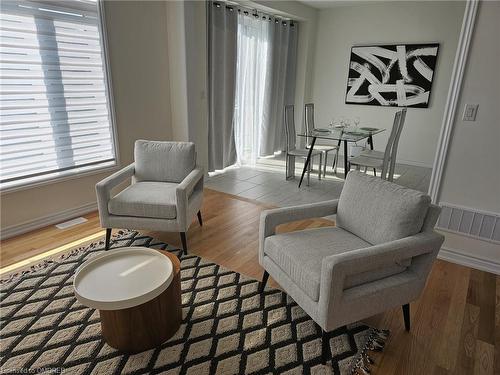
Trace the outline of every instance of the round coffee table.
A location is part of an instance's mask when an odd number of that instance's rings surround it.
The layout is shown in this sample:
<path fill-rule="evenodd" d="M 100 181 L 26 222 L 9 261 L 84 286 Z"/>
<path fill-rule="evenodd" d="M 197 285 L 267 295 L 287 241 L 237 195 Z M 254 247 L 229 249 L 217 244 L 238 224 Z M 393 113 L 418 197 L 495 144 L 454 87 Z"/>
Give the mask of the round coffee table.
<path fill-rule="evenodd" d="M 74 278 L 74 289 L 76 297 L 82 304 L 99 310 L 103 337 L 109 345 L 125 352 L 138 352 L 156 347 L 173 336 L 178 329 L 182 320 L 180 274 L 180 262 L 176 256 L 166 251 L 160 251 L 143 247 L 131 247 L 107 251 L 86 261 L 77 271 Z"/>

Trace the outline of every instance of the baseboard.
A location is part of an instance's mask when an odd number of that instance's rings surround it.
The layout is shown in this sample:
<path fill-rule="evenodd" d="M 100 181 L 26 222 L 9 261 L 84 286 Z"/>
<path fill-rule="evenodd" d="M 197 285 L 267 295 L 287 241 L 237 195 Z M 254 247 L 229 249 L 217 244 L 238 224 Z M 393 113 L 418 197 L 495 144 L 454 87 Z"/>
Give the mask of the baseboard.
<path fill-rule="evenodd" d="M 97 210 L 97 202 L 92 202 L 78 207 L 62 211 L 18 224 L 2 228 L 0 232 L 0 237 L 4 239 L 8 238 L 41 228 L 50 225 L 58 223 Z"/>
<path fill-rule="evenodd" d="M 397 164 L 401 164 L 425 168 L 432 169 L 432 164 L 423 163 L 418 161 L 401 159 L 397 159 Z"/>
<path fill-rule="evenodd" d="M 448 248 L 442 247 L 438 255 L 438 258 L 444 260 L 454 263 L 466 266 L 472 268 L 488 272 L 498 275 L 500 275 L 500 263 L 494 262 L 493 261 L 479 258 L 469 255 L 464 254 L 456 250 Z"/>
<path fill-rule="evenodd" d="M 398 157 L 396 163 L 399 164 L 407 165 L 412 166 L 425 168 L 432 169 L 432 164 L 425 163 L 417 161 L 412 160 L 400 159 Z M 343 165 L 343 153 L 339 152 L 339 158 L 341 162 L 342 167 Z"/>

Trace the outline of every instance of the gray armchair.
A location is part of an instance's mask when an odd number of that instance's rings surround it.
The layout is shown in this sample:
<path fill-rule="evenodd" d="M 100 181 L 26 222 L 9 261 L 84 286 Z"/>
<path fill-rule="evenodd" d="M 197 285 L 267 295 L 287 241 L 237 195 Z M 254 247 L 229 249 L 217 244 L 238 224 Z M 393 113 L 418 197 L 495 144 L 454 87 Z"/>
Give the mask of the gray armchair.
<path fill-rule="evenodd" d="M 419 297 L 444 238 L 433 230 L 441 209 L 431 204 L 428 195 L 352 170 L 348 175 L 339 199 L 325 202 L 265 211 L 261 216 L 259 262 L 265 270 L 260 288 L 263 293 L 269 274 L 297 302 L 321 328 L 323 333 L 323 363 L 329 358 L 328 338 L 333 330 L 342 330 L 346 325 L 382 312 L 396 306 L 402 306 L 406 330 L 410 329 L 409 303 Z M 274 233 L 276 226 L 288 222 L 321 216 L 336 215 L 336 227 L 321 228 L 278 234 Z"/>
<path fill-rule="evenodd" d="M 137 140 L 135 143 L 134 156 L 135 162 L 101 181 L 96 186 L 99 214 L 101 226 L 106 229 L 106 251 L 109 247 L 112 228 L 120 228 L 149 230 L 173 232 L 180 232 L 181 240 L 184 252 L 187 253 L 187 244 L 186 233 L 193 218 L 197 213 L 199 225 L 203 224 L 200 210 L 203 198 L 203 169 L 196 166 L 196 158 L 195 145 L 189 142 L 164 142 Z M 133 183 L 117 194 L 112 197 L 112 189 L 129 179 Z"/>

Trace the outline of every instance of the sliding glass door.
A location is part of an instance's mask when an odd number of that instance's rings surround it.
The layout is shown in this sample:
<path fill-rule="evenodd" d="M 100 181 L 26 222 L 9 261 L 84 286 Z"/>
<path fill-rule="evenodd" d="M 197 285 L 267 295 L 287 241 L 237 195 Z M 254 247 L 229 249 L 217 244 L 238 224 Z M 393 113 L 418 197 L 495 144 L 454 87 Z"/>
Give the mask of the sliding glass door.
<path fill-rule="evenodd" d="M 209 73 L 209 171 L 221 170 L 235 163 L 242 165 L 254 165 L 259 157 L 271 155 L 284 149 L 283 109 L 285 104 L 290 104 L 294 102 L 298 23 L 219 2 L 212 2 L 208 4 L 209 20 Z"/>
<path fill-rule="evenodd" d="M 270 53 L 269 46 L 270 31 L 269 22 L 263 20 L 259 17 L 251 17 L 240 13 L 238 16 L 237 59 L 235 105 L 235 135 L 238 164 L 254 165 L 260 153 L 260 141 L 262 127 L 266 110 L 265 105 L 266 92 L 269 88 L 268 80 L 269 76 Z"/>

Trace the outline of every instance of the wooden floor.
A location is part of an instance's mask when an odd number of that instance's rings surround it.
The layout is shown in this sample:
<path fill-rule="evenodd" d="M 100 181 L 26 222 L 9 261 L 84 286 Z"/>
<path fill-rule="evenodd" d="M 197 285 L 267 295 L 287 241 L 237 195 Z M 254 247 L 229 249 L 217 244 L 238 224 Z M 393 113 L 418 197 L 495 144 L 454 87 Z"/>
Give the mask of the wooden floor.
<path fill-rule="evenodd" d="M 370 318 L 365 322 L 377 327 L 391 330 L 391 335 L 383 352 L 375 355 L 376 362 L 373 368 L 374 374 L 500 374 L 500 276 L 437 260 L 434 266 L 426 287 L 420 299 L 411 304 L 412 328 L 410 334 L 404 330 L 401 311 L 397 308 Z M 255 278 L 260 278 L 262 270 L 258 263 L 258 227 L 260 212 L 268 207 L 251 201 L 206 189 L 203 210 L 204 227 L 200 227 L 194 221 L 188 233 L 188 244 L 190 252 Z M 65 249 L 64 245 L 79 240 L 88 241 L 102 232 L 96 212 L 85 216 L 89 222 L 66 230 L 58 230 L 53 226 L 3 241 L 0 254 L 3 267 L 46 252 L 55 248 Z M 334 224 L 324 218 L 291 223 L 280 227 L 278 231 L 288 231 Z M 178 234 L 153 232 L 149 234 L 171 244 L 180 245 Z"/>

